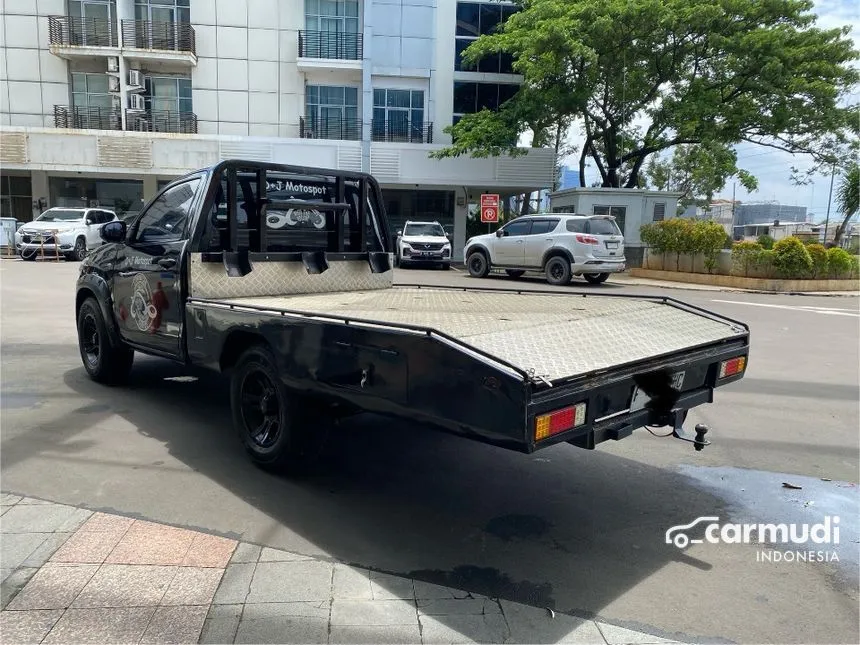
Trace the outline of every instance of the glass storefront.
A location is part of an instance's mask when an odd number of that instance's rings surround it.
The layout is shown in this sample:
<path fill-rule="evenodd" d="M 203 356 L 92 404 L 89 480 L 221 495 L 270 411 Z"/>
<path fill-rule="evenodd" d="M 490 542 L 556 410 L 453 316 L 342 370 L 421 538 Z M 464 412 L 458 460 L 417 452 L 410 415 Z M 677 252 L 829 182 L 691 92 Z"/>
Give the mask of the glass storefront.
<path fill-rule="evenodd" d="M 21 221 L 31 221 L 33 217 L 32 206 L 32 186 L 30 176 L 4 175 L 0 176 L 0 217 L 11 217 Z"/>
<path fill-rule="evenodd" d="M 389 228 L 392 236 L 396 236 L 396 232 L 402 229 L 404 222 L 408 220 L 431 221 L 438 221 L 449 234 L 453 233 L 455 209 L 455 191 L 403 190 L 382 188 L 382 192 L 389 223 Z"/>
<path fill-rule="evenodd" d="M 143 182 L 132 180 L 100 179 L 69 177 L 50 177 L 49 181 L 50 201 L 51 206 L 70 207 L 100 207 L 115 211 L 118 217 L 124 219 L 133 216 L 139 212 L 143 205 Z"/>

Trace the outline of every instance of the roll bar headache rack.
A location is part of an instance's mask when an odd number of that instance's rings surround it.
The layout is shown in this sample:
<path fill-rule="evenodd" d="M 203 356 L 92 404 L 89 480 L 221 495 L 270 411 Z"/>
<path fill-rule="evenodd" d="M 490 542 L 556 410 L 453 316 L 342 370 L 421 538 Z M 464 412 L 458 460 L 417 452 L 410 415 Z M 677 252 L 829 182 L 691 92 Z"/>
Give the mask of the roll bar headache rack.
<path fill-rule="evenodd" d="M 228 242 L 223 252 L 203 254 L 203 261 L 222 261 L 228 276 L 240 277 L 252 272 L 251 262 L 280 261 L 301 261 L 309 273 L 318 274 L 328 270 L 329 260 L 363 260 L 368 262 L 374 274 L 391 270 L 390 237 L 381 190 L 377 181 L 368 173 L 274 163 L 230 159 L 222 161 L 207 169 L 208 188 L 203 200 L 201 213 L 210 213 L 221 186 L 221 177 L 226 178 Z M 346 201 L 347 182 L 357 185 L 359 197 L 357 201 L 357 247 L 363 251 L 346 251 L 344 243 L 344 217 L 334 217 L 335 230 L 331 232 L 331 245 L 335 249 L 294 252 L 268 252 L 266 217 L 268 209 L 286 209 L 297 208 L 339 212 L 352 210 L 353 206 Z M 270 173 L 312 178 L 334 187 L 334 201 L 292 199 L 282 200 L 267 197 L 267 179 Z M 245 246 L 240 242 L 238 211 L 240 192 L 243 207 L 252 210 L 260 224 L 256 233 Z M 367 251 L 367 232 L 369 222 L 382 251 Z M 257 184 L 256 195 L 252 192 L 249 181 L 240 181 L 241 175 L 252 175 Z M 199 244 L 204 226 L 200 226 L 194 243 Z"/>

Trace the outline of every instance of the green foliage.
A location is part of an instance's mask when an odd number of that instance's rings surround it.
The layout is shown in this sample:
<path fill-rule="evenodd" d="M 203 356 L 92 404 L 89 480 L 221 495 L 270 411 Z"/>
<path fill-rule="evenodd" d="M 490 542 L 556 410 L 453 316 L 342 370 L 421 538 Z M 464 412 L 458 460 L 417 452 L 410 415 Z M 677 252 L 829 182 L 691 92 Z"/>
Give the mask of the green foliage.
<path fill-rule="evenodd" d="M 773 249 L 775 241 L 771 236 L 767 234 L 762 234 L 757 239 L 758 244 L 764 249 L 769 250 Z"/>
<path fill-rule="evenodd" d="M 827 250 L 826 253 L 827 264 L 831 275 L 836 278 L 846 278 L 851 276 L 856 271 L 857 263 L 857 259 L 841 248 L 835 247 Z"/>
<path fill-rule="evenodd" d="M 447 130 L 455 142 L 432 155 L 438 157 L 515 153 L 518 136 L 532 130 L 535 145 L 543 145 L 552 124 L 569 117 L 582 127 L 581 171 L 590 156 L 601 177 L 602 186 L 637 187 L 650 156 L 679 145 L 694 146 L 689 154 L 705 158 L 704 189 L 734 174 L 743 183 L 753 180 L 726 155 L 727 147 L 745 141 L 812 155 L 816 162 L 838 158 L 857 123 L 857 106 L 842 107 L 860 77 L 853 65 L 858 56 L 847 27 L 826 30 L 816 25 L 811 0 L 659 0 L 520 0 L 521 11 L 515 14 L 495 33 L 481 36 L 463 52 L 467 65 L 502 51 L 513 55 L 515 71 L 525 77 L 520 91 L 497 111 L 467 115 Z"/>
<path fill-rule="evenodd" d="M 822 278 L 826 278 L 828 275 L 828 262 L 827 251 L 824 246 L 819 243 L 812 243 L 814 244 L 805 245 L 812 259 L 812 276 L 817 279 Z"/>
<path fill-rule="evenodd" d="M 787 279 L 799 279 L 808 278 L 813 269 L 813 260 L 806 246 L 797 237 L 789 237 L 776 242 L 773 248 L 773 265 L 778 276 Z"/>
<path fill-rule="evenodd" d="M 723 246 L 726 238 L 726 234 L 724 228 L 719 223 L 708 220 L 698 220 L 694 222 L 692 231 L 695 242 L 694 244 L 695 250 L 694 252 L 703 254 L 705 267 L 708 273 L 712 273 L 716 266 L 719 253 Z"/>
<path fill-rule="evenodd" d="M 733 273 L 740 274 L 745 277 L 749 277 L 750 269 L 755 267 L 758 259 L 763 249 L 759 243 L 742 241 L 743 242 L 737 242 L 733 245 L 731 254 Z"/>
<path fill-rule="evenodd" d="M 664 263 L 666 254 L 672 253 L 676 254 L 676 270 L 680 270 L 680 255 L 693 256 L 697 254 L 704 254 L 705 266 L 710 274 L 716 266 L 717 258 L 726 240 L 726 234 L 722 226 L 715 222 L 707 220 L 694 220 L 679 218 L 674 218 L 644 225 L 640 229 L 640 239 L 654 252 L 663 255 Z"/>
<path fill-rule="evenodd" d="M 757 276 L 765 278 L 772 278 L 776 276 L 775 261 L 775 252 L 772 250 L 762 250 L 753 255 L 753 266 Z"/>
<path fill-rule="evenodd" d="M 838 245 L 847 228 L 848 222 L 852 216 L 860 210 L 860 165 L 855 161 L 849 165 L 847 170 L 842 178 L 836 194 L 836 207 L 843 215 L 843 221 L 837 229 L 834 242 Z"/>

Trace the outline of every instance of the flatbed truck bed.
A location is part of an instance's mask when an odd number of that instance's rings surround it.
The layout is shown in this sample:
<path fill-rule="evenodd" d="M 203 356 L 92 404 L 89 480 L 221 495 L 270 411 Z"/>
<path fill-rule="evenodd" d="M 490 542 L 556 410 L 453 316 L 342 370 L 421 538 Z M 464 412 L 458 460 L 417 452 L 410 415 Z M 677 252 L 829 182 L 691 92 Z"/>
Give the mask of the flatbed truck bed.
<path fill-rule="evenodd" d="M 707 445 L 706 428 L 697 426 L 694 438 L 682 428 L 689 409 L 712 402 L 715 389 L 743 378 L 749 353 L 749 330 L 744 324 L 670 298 L 577 291 L 532 291 L 408 285 L 394 286 L 391 241 L 380 186 L 369 174 L 231 160 L 175 180 L 161 191 L 132 222 L 107 223 L 100 232 L 105 243 L 82 263 L 76 299 L 79 347 L 84 367 L 95 381 L 119 385 L 130 372 L 136 351 L 229 375 L 233 423 L 250 458 L 261 467 L 297 468 L 318 452 L 330 424 L 355 413 L 370 412 L 397 418 L 407 427 L 417 422 L 473 440 L 528 453 L 563 441 L 590 450 L 603 441 L 623 439 L 642 426 L 669 426 L 673 436 L 692 442 L 697 451 Z"/>

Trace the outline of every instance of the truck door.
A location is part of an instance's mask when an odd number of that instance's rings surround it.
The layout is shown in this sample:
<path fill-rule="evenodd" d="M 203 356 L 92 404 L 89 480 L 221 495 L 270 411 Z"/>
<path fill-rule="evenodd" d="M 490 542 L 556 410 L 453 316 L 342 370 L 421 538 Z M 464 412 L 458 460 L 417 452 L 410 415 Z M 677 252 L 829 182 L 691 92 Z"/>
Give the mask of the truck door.
<path fill-rule="evenodd" d="M 114 308 L 122 337 L 131 343 L 141 345 L 171 356 L 180 356 L 184 309 L 181 301 L 182 287 L 181 259 L 183 250 L 190 236 L 191 217 L 203 185 L 202 177 L 198 176 L 168 188 L 147 206 L 131 227 L 126 243 L 117 254 L 114 282 Z"/>
<path fill-rule="evenodd" d="M 528 219 L 513 221 L 502 228 L 503 234 L 494 241 L 492 262 L 499 265 L 516 266 L 523 266 L 525 259 L 525 242 L 533 223 Z"/>

